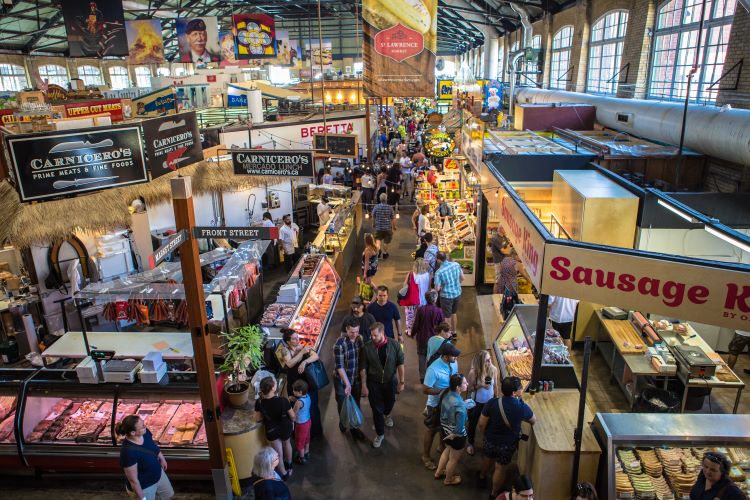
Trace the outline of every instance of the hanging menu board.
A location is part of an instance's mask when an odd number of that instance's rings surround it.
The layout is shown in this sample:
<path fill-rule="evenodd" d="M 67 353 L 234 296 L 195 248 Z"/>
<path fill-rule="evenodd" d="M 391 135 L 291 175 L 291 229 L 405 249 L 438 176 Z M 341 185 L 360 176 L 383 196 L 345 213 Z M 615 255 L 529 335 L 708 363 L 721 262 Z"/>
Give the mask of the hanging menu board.
<path fill-rule="evenodd" d="M 323 156 L 352 157 L 356 157 L 358 153 L 357 136 L 349 134 L 334 134 L 320 135 L 316 134 L 314 137 L 314 147 L 316 155 Z M 326 143 L 326 136 L 327 138 L 327 146 Z"/>
<path fill-rule="evenodd" d="M 244 149 L 240 151 L 236 149 L 231 151 L 235 175 L 283 176 L 288 177 L 313 177 L 313 156 L 311 151 L 267 150 Z"/>
<path fill-rule="evenodd" d="M 148 165 L 152 180 L 180 168 L 203 160 L 202 150 L 195 111 L 146 120 L 142 124 L 148 157 Z"/>
<path fill-rule="evenodd" d="M 68 133 L 55 133 L 26 134 L 6 137 L 6 142 L 15 176 L 21 201 L 36 201 L 134 184 L 148 182 L 139 126 L 124 126 L 105 129 L 98 128 L 84 129 Z"/>

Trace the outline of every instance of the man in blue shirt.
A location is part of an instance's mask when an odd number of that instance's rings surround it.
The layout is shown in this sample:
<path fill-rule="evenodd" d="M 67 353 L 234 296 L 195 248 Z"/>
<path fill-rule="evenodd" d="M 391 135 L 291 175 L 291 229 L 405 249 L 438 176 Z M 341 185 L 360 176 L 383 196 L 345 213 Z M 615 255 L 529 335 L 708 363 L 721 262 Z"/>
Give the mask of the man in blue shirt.
<path fill-rule="evenodd" d="M 377 286 L 376 300 L 368 305 L 367 310 L 375 319 L 375 321 L 384 324 L 385 334 L 388 338 L 394 339 L 394 327 L 398 337 L 398 342 L 403 342 L 403 336 L 400 327 L 400 313 L 398 307 L 392 302 L 388 300 L 389 288 L 383 285 Z"/>
<path fill-rule="evenodd" d="M 457 358 L 460 354 L 460 350 L 450 343 L 445 343 L 438 350 L 440 357 L 427 367 L 424 380 L 423 393 L 428 395 L 424 416 L 428 417 L 435 412 L 439 412 L 440 395 L 443 390 L 449 387 L 451 375 L 458 372 Z M 440 433 L 439 419 L 436 427 L 427 427 L 424 436 L 422 460 L 425 467 L 434 471 L 437 467 L 431 457 L 431 448 L 435 435 Z"/>
<path fill-rule="evenodd" d="M 457 313 L 460 297 L 462 292 L 461 285 L 464 279 L 462 268 L 459 264 L 453 261 L 443 252 L 439 252 L 436 257 L 438 268 L 434 275 L 434 287 L 439 292 L 440 304 L 444 316 L 451 326 L 451 332 L 457 333 Z"/>
<path fill-rule="evenodd" d="M 480 477 L 485 476 L 488 472 L 493 460 L 496 462 L 492 478 L 492 493 L 498 496 L 500 488 L 504 481 L 505 469 L 518 447 L 518 443 L 521 437 L 521 424 L 524 420 L 532 425 L 536 423 L 536 418 L 528 405 L 522 401 L 523 387 L 519 377 L 506 377 L 501 384 L 502 397 L 492 399 L 485 404 L 478 423 L 478 429 L 482 431 L 485 437 L 484 448 L 485 457 Z"/>

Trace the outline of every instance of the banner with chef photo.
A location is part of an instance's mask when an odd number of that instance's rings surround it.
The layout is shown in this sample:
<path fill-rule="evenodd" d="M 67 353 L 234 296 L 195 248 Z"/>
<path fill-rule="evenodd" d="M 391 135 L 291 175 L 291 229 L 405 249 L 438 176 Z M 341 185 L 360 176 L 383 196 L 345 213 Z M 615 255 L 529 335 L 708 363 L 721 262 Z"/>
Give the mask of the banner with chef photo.
<path fill-rule="evenodd" d="M 233 29 L 236 47 L 235 51 L 237 60 L 244 60 L 262 58 L 271 58 L 276 57 L 276 35 L 274 18 L 267 14 L 236 14 L 232 16 L 233 22 Z"/>
<path fill-rule="evenodd" d="M 322 39 L 322 50 L 320 40 L 305 40 L 305 60 L 312 64 L 312 68 L 313 74 L 322 70 L 332 69 L 333 55 L 332 43 L 330 39 Z"/>
<path fill-rule="evenodd" d="M 146 19 L 140 20 L 125 21 L 129 55 L 127 61 L 131 64 L 160 64 L 165 62 L 161 23 L 158 19 Z"/>
<path fill-rule="evenodd" d="M 128 44 L 125 31 L 125 25 L 123 8 L 121 0 L 62 0 L 61 6 L 67 37 L 70 57 L 85 57 L 128 56 Z"/>
<path fill-rule="evenodd" d="M 199 67 L 203 67 L 212 62 L 219 62 L 220 54 L 218 22 L 216 17 L 197 17 L 195 18 L 179 18 L 175 19 L 175 25 L 180 57 L 179 61 L 185 63 L 192 63 Z"/>
<path fill-rule="evenodd" d="M 128 185 L 148 182 L 140 130 L 137 126 L 126 125 L 118 127 L 82 129 L 66 133 L 55 132 L 6 136 L 5 140 L 17 184 L 17 189 L 22 202 L 39 201 Z"/>
<path fill-rule="evenodd" d="M 364 41 L 363 45 L 364 67 L 364 84 L 365 92 L 372 96 L 385 97 L 433 97 L 435 87 L 435 69 L 437 45 L 437 0 L 363 0 Z"/>
<path fill-rule="evenodd" d="M 198 127 L 195 111 L 191 111 L 143 121 L 142 126 L 148 160 L 147 163 L 152 180 L 183 167 L 203 160 L 201 137 Z"/>

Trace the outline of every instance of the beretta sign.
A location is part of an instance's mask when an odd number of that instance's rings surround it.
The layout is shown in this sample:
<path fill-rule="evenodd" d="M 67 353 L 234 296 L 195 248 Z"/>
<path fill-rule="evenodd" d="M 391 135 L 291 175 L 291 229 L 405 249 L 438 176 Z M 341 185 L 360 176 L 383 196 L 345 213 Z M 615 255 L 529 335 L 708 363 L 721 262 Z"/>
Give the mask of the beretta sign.
<path fill-rule="evenodd" d="M 235 175 L 283 176 L 288 177 L 313 177 L 313 155 L 311 151 L 267 150 L 244 149 L 240 150 L 233 149 L 231 152 Z"/>
<path fill-rule="evenodd" d="M 179 168 L 203 160 L 202 147 L 195 112 L 192 111 L 175 115 L 171 115 L 144 121 L 142 125 L 146 144 L 146 150 L 148 157 L 148 165 L 152 180 Z"/>
<path fill-rule="evenodd" d="M 84 129 L 68 133 L 54 133 L 28 134 L 5 137 L 14 172 L 21 201 L 36 201 L 133 184 L 148 182 L 139 126 L 122 126 L 105 129 L 98 128 Z"/>

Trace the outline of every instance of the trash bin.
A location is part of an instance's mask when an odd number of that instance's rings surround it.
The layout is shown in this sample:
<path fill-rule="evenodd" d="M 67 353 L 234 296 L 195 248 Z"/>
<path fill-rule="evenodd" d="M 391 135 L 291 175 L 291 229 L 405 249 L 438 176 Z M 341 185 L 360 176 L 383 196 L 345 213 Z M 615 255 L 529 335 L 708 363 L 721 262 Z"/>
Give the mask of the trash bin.
<path fill-rule="evenodd" d="M 679 412 L 681 402 L 675 393 L 655 387 L 651 386 L 645 388 L 641 393 L 639 399 L 639 411 L 654 413 L 675 413 Z"/>

